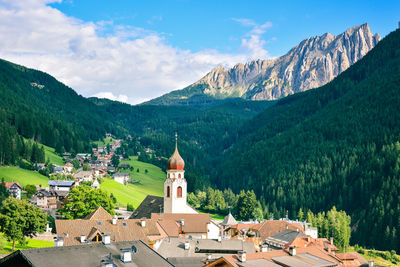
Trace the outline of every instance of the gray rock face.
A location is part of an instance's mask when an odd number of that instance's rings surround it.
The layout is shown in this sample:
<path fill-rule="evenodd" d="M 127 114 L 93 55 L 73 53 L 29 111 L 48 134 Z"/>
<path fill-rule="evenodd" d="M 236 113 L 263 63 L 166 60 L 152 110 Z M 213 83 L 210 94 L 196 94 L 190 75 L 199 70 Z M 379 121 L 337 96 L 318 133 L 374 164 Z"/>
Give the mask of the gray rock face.
<path fill-rule="evenodd" d="M 336 36 L 327 33 L 321 36 L 314 37 L 303 40 L 300 44 L 293 48 L 285 55 L 278 58 L 265 60 L 256 60 L 245 64 L 239 63 L 229 70 L 221 66 L 214 69 L 204 77 L 189 87 L 197 86 L 203 88 L 203 93 L 207 95 L 218 97 L 242 97 L 247 99 L 260 100 L 274 100 L 288 95 L 322 86 L 330 81 L 369 52 L 380 40 L 379 34 L 372 35 L 368 23 L 363 25 L 352 27 L 341 34 Z"/>

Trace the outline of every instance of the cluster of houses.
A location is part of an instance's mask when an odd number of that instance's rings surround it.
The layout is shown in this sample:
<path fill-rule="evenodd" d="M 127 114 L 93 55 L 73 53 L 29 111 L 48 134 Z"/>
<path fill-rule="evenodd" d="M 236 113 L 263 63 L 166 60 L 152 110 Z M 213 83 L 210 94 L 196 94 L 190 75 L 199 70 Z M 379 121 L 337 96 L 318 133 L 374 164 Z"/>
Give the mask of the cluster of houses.
<path fill-rule="evenodd" d="M 286 266 L 361 266 L 368 263 L 362 256 L 355 252 L 349 253 L 340 253 L 333 239 L 319 238 L 317 230 L 306 223 L 286 220 L 269 220 L 261 222 L 239 222 L 229 213 L 222 222 L 211 219 L 210 214 L 201 214 L 187 204 L 187 185 L 184 176 L 184 162 L 176 148 L 168 163 L 167 177 L 164 184 L 164 197 L 148 195 L 129 218 L 113 216 L 103 208 L 99 207 L 84 219 L 70 220 L 56 220 L 56 234 L 53 248 L 28 249 L 15 252 L 0 260 L 0 264 L 11 265 L 17 263 L 28 266 L 50 266 L 52 262 L 59 266 L 176 266 L 180 267 L 213 266 L 217 267 Z M 67 190 L 65 184 L 54 183 L 50 186 L 56 191 Z"/>

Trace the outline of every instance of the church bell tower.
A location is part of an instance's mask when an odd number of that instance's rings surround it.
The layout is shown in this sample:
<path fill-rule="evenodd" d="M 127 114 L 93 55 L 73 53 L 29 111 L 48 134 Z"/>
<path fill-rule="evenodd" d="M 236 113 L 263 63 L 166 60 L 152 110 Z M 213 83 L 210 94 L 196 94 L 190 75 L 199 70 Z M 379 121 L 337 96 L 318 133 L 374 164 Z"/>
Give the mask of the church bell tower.
<path fill-rule="evenodd" d="M 178 151 L 177 144 L 177 134 L 175 134 L 175 150 L 173 154 L 169 159 L 167 165 L 167 178 L 164 184 L 164 213 L 184 213 L 188 212 L 188 208 L 186 203 L 187 197 L 187 183 L 184 177 L 184 167 L 185 163 Z"/>

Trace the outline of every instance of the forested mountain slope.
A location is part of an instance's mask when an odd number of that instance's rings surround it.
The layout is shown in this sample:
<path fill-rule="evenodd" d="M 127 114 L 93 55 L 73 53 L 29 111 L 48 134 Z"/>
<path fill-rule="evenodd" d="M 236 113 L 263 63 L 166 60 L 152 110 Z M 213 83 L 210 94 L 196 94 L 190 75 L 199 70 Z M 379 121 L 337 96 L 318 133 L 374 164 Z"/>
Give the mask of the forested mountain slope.
<path fill-rule="evenodd" d="M 119 128 L 112 122 L 110 114 L 105 113 L 97 106 L 71 89 L 59 82 L 53 77 L 45 73 L 35 70 L 26 68 L 0 59 L 0 125 L 1 129 L 0 136 L 0 164 L 13 164 L 19 152 L 14 148 L 22 137 L 36 140 L 46 145 L 56 148 L 58 152 L 66 151 L 75 152 L 89 150 L 89 140 L 97 140 L 107 132 L 120 133 Z"/>
<path fill-rule="evenodd" d="M 244 188 L 254 189 L 259 197 L 276 216 L 282 216 L 287 209 L 292 218 L 300 208 L 314 212 L 329 210 L 334 204 L 339 209 L 343 209 L 352 215 L 353 232 L 353 242 L 382 249 L 400 249 L 400 93 L 400 29 L 386 37 L 362 59 L 325 86 L 285 98 L 250 121 L 241 129 L 239 137 L 240 141 L 225 153 L 223 162 L 211 181 L 223 188 L 230 187 L 236 192 Z"/>
<path fill-rule="evenodd" d="M 134 106 L 104 99 L 90 98 L 91 101 L 113 116 L 115 121 L 117 121 L 133 135 L 140 138 L 140 143 L 155 150 L 158 156 L 169 157 L 174 151 L 174 133 L 178 132 L 179 151 L 186 163 L 185 168 L 189 190 L 201 189 L 205 185 L 209 185 L 210 175 L 217 165 L 217 160 L 223 151 L 236 142 L 237 134 L 240 128 L 244 123 L 275 103 L 271 101 L 249 101 L 241 99 L 231 99 L 209 103 L 205 106 L 164 106 L 142 105 Z"/>

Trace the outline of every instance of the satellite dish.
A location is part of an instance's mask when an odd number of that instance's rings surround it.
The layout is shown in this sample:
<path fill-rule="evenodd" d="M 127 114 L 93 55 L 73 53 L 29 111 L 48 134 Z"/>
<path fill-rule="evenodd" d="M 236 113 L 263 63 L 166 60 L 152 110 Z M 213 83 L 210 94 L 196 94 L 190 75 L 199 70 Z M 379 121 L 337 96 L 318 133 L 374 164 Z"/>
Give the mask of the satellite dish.
<path fill-rule="evenodd" d="M 137 253 L 137 249 L 133 244 L 132 246 L 132 250 L 133 254 L 136 254 Z"/>

